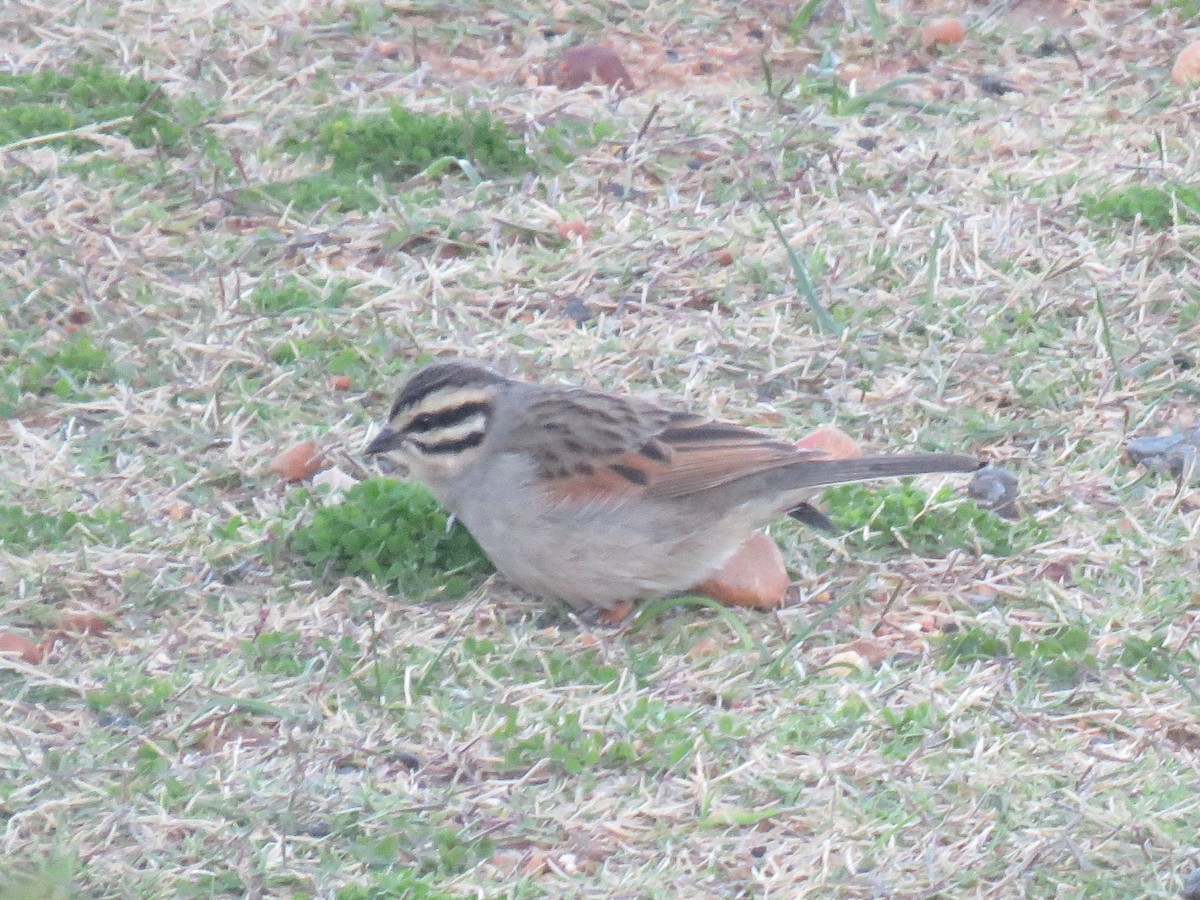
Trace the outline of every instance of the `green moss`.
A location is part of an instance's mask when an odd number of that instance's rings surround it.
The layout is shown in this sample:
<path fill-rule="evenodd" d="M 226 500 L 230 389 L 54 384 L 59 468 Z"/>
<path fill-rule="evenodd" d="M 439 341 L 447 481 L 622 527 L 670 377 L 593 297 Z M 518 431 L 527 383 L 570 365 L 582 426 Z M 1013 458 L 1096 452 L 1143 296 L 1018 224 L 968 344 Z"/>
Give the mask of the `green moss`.
<path fill-rule="evenodd" d="M 320 307 L 334 307 L 341 304 L 351 284 L 343 280 L 333 280 L 320 284 L 309 284 L 290 274 L 284 278 L 257 285 L 247 299 L 247 305 L 255 311 L 264 312 L 283 312 Z"/>
<path fill-rule="evenodd" d="M 114 370 L 108 351 L 95 345 L 88 336 L 80 334 L 50 351 L 21 348 L 15 345 L 0 348 L 0 360 L 5 360 L 2 370 L 10 389 L 3 392 L 2 399 L 15 408 L 15 403 L 21 394 L 53 394 L 63 399 L 78 398 L 88 384 L 112 381 Z"/>
<path fill-rule="evenodd" d="M 68 73 L 49 71 L 21 74 L 0 74 L 0 145 L 120 119 L 129 119 L 108 129 L 112 133 L 124 135 L 137 147 L 174 146 L 182 137 L 183 129 L 173 117 L 169 101 L 156 85 L 139 77 L 121 75 L 96 67 L 81 66 Z M 81 137 L 59 138 L 72 151 L 90 150 L 97 146 L 95 142 Z"/>
<path fill-rule="evenodd" d="M 1012 660 L 1027 677 L 1054 684 L 1074 684 L 1097 667 L 1096 659 L 1090 649 L 1091 641 L 1087 631 L 1081 624 L 1051 628 L 1039 635 L 1025 636 L 1019 626 L 1011 626 L 1005 634 L 983 625 L 948 635 L 941 642 L 939 657 L 943 668 L 991 660 Z"/>
<path fill-rule="evenodd" d="M 376 478 L 362 482 L 347 491 L 341 503 L 319 510 L 311 523 L 294 533 L 291 546 L 310 564 L 346 574 L 370 578 L 392 590 L 416 599 L 437 593 L 451 598 L 463 595 L 477 578 L 491 570 L 490 564 L 464 527 L 456 523 L 451 528 L 449 518 L 425 488 L 387 478 Z"/>
<path fill-rule="evenodd" d="M 1081 202 L 1081 208 L 1086 216 L 1098 222 L 1133 221 L 1140 219 L 1146 227 L 1157 230 L 1168 228 L 1180 219 L 1195 218 L 1200 214 L 1200 186 L 1178 184 L 1162 186 L 1131 185 L 1123 189 L 1105 194 L 1093 194 L 1085 196 Z"/>
<path fill-rule="evenodd" d="M 378 208 L 384 203 L 380 193 L 353 173 L 335 172 L 320 172 L 287 181 L 263 185 L 241 192 L 241 198 L 251 200 L 255 194 L 264 195 L 303 213 L 328 205 L 336 211 L 367 210 Z"/>
<path fill-rule="evenodd" d="M 971 501 L 953 504 L 953 490 L 946 486 L 931 498 L 913 484 L 894 484 L 879 491 L 858 484 L 836 486 L 825 491 L 824 498 L 835 525 L 847 531 L 855 533 L 848 539 L 865 547 L 902 546 L 913 554 L 939 558 L 957 547 L 999 556 L 1009 556 L 1033 538 L 1036 529 L 1031 524 L 1007 522 Z"/>
<path fill-rule="evenodd" d="M 80 514 L 69 511 L 51 513 L 29 508 L 25 505 L 0 506 L 0 546 L 11 552 L 19 552 L 42 548 L 53 548 L 77 537 L 82 537 L 91 543 L 120 544 L 129 540 L 131 528 L 119 511 L 103 510 Z"/>
<path fill-rule="evenodd" d="M 446 158 L 467 160 L 483 172 L 501 174 L 530 169 L 531 161 L 504 123 L 494 122 L 486 112 L 466 113 L 456 116 L 416 113 L 394 105 L 388 112 L 364 117 L 340 115 L 320 128 L 317 144 L 331 158 L 335 172 L 382 176 L 391 179 L 409 177 L 422 171 L 439 160 Z"/>

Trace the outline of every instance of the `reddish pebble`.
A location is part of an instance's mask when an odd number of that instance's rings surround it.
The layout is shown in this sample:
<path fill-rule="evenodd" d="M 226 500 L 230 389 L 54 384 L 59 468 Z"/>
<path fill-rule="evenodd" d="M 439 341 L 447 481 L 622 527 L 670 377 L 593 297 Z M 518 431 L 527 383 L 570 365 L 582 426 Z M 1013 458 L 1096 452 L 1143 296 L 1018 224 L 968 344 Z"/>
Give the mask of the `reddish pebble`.
<path fill-rule="evenodd" d="M 598 616 L 598 621 L 604 625 L 614 627 L 623 623 L 626 618 L 632 613 L 636 605 L 633 601 L 619 601 L 612 606 L 601 610 Z"/>
<path fill-rule="evenodd" d="M 330 380 L 330 385 L 333 390 L 340 391 L 344 391 L 349 390 L 352 384 L 352 379 L 347 375 L 334 375 Z"/>
<path fill-rule="evenodd" d="M 724 249 L 716 253 L 714 259 L 717 264 L 724 267 L 732 265 L 734 261 L 734 255 L 730 250 Z"/>
<path fill-rule="evenodd" d="M 949 18 L 932 21 L 924 26 L 921 33 L 922 48 L 929 51 L 938 45 L 952 45 L 960 43 L 964 39 L 966 28 L 961 20 Z"/>
<path fill-rule="evenodd" d="M 102 616 L 92 613 L 72 613 L 64 616 L 59 624 L 64 631 L 93 636 L 105 635 L 111 628 L 111 622 Z"/>
<path fill-rule="evenodd" d="M 269 471 L 277 475 L 285 482 L 295 482 L 309 478 L 320 469 L 320 455 L 315 441 L 307 440 L 289 447 L 278 454 L 269 464 Z"/>
<path fill-rule="evenodd" d="M 1172 81 L 1178 85 L 1185 86 L 1191 82 L 1200 80 L 1200 40 L 1189 45 L 1180 52 L 1176 59 L 1171 72 Z"/>
<path fill-rule="evenodd" d="M 560 237 L 568 240 L 574 237 L 579 237 L 584 240 L 588 239 L 591 235 L 592 231 L 591 227 L 581 220 L 569 220 L 560 223 L 556 226 L 556 230 Z"/>
<path fill-rule="evenodd" d="M 551 81 L 561 89 L 571 90 L 593 81 L 611 86 L 617 86 L 633 90 L 634 83 L 627 69 L 615 51 L 604 45 L 580 45 L 565 52 L 554 68 Z"/>
<path fill-rule="evenodd" d="M 723 567 L 695 588 L 696 592 L 729 606 L 745 606 L 760 609 L 774 609 L 783 602 L 790 583 L 782 553 L 769 535 L 759 532 L 746 542 Z"/>
<path fill-rule="evenodd" d="M 0 655 L 15 656 L 28 663 L 35 664 L 42 662 L 44 653 L 41 647 L 22 637 L 11 632 L 0 632 Z"/>
<path fill-rule="evenodd" d="M 816 450 L 825 453 L 827 459 L 848 459 L 862 456 L 862 450 L 854 440 L 835 426 L 828 425 L 819 427 L 797 442 L 796 446 L 801 449 Z"/>

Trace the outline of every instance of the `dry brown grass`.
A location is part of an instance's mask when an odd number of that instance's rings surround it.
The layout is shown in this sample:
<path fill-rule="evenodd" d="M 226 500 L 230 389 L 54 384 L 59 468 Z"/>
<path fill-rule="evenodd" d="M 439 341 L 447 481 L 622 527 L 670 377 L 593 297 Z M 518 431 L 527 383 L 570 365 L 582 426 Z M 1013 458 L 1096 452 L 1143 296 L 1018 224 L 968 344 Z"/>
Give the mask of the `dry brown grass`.
<path fill-rule="evenodd" d="M 1195 422 L 1200 339 L 1196 215 L 1163 229 L 1084 216 L 1083 198 L 1194 179 L 1196 100 L 1166 80 L 1191 4 L 966 3 L 973 28 L 959 50 L 924 59 L 917 49 L 918 4 L 882 4 L 887 44 L 875 47 L 864 5 L 828 1 L 807 35 L 792 41 L 777 5 L 596 6 L 367 3 L 12 3 L 0 8 L 0 57 L 7 73 L 90 61 L 155 80 L 192 118 L 182 147 L 162 154 L 107 132 L 89 155 L 39 141 L 0 149 L 0 364 L 12 381 L 83 334 L 109 355 L 104 377 L 68 390 L 23 393 L 1 429 L 0 511 L 112 513 L 55 539 L 0 547 L 5 601 L 0 628 L 45 641 L 68 611 L 108 616 L 108 633 L 58 641 L 42 663 L 0 662 L 0 896 L 373 896 L 1174 897 L 1196 861 L 1200 519 L 1193 492 L 1131 470 L 1119 457 L 1124 439 Z M 343 474 L 368 477 L 359 449 L 391 390 L 420 357 L 462 351 L 517 373 L 635 391 L 792 434 L 832 421 L 874 448 L 967 448 L 1022 474 L 1025 509 L 1046 535 L 1012 558 L 850 555 L 849 544 L 781 526 L 777 534 L 796 573 L 796 603 L 775 615 L 684 608 L 647 616 L 625 633 L 592 632 L 495 582 L 460 604 L 408 604 L 359 581 L 326 582 L 286 552 L 284 537 L 321 500 L 273 481 L 265 465 L 279 447 L 315 436 Z M 484 107 L 523 132 L 540 170 L 522 181 L 417 180 L 376 211 L 299 210 L 244 189 L 316 171 L 319 162 L 286 146 L 331 110 L 371 111 L 393 100 L 431 111 Z M 603 36 L 624 53 L 642 90 L 625 98 L 525 85 L 520 74 L 574 38 Z M 947 651 L 946 635 L 1011 633 L 1036 641 L 1069 630 L 1089 640 L 1066 674 L 1005 652 L 974 661 Z M 838 338 L 816 329 L 755 194 L 776 214 L 845 332 Z M 344 303 L 292 311 L 257 311 L 253 291 L 291 274 L 318 297 L 334 281 L 350 285 Z M 813 69 L 828 48 L 858 94 L 927 67 L 863 110 L 846 97 L 836 115 Z M 845 650 L 880 654 L 879 668 L 824 667 Z M 559 240 L 555 226 L 581 217 L 594 229 L 584 241 Z M 1001 76 L 1022 90 L 996 97 L 978 88 L 978 75 Z M 349 393 L 328 389 L 334 367 L 354 377 Z M 769 59 L 776 100 L 765 93 L 758 54 Z M 574 160 L 554 163 L 550 142 L 564 141 Z"/>

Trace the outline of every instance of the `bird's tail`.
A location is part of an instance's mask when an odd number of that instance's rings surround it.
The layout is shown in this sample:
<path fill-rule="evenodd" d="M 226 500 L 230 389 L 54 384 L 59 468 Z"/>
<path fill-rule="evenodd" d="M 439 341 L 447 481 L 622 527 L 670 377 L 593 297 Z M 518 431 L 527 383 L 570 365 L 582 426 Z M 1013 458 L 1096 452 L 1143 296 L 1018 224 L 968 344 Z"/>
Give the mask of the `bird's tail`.
<path fill-rule="evenodd" d="M 790 482 L 796 487 L 812 487 L 885 478 L 934 473 L 973 472 L 985 464 L 979 460 L 965 455 L 936 453 L 930 454 L 879 455 L 837 460 L 808 460 L 789 467 Z"/>

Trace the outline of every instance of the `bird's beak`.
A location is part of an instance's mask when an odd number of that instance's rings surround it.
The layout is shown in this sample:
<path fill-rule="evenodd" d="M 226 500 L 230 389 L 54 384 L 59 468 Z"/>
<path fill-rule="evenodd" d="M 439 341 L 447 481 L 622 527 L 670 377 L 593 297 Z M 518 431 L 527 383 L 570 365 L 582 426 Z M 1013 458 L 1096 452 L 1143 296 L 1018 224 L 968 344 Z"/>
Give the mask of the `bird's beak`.
<path fill-rule="evenodd" d="M 372 440 L 365 449 L 365 454 L 370 455 L 377 454 L 397 449 L 404 443 L 404 437 L 400 432 L 389 426 L 385 426 Z"/>

